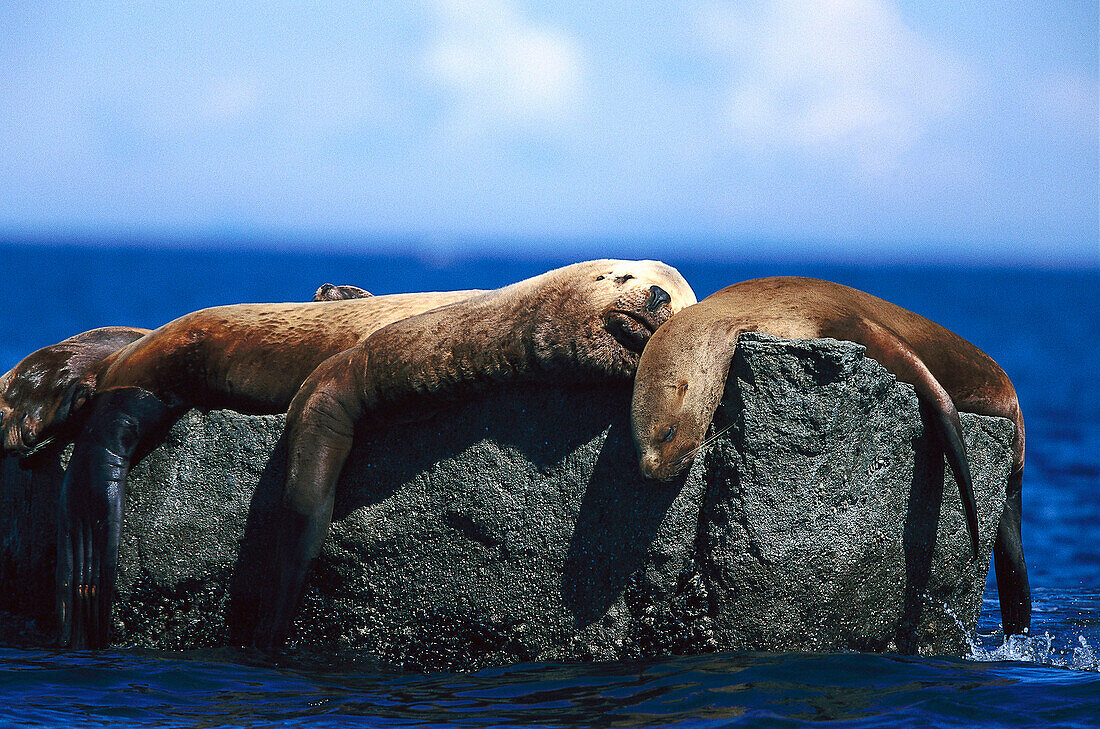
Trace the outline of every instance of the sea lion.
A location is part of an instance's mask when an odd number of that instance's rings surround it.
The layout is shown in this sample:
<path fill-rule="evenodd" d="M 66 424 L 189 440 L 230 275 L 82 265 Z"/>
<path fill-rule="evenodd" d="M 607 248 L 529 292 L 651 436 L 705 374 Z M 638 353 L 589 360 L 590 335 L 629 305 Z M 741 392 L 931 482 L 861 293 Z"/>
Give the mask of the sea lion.
<path fill-rule="evenodd" d="M 103 647 L 108 633 L 126 476 L 138 445 L 165 429 L 188 408 L 230 408 L 247 413 L 283 413 L 300 385 L 318 363 L 368 337 L 374 331 L 394 321 L 480 293 L 470 290 L 390 295 L 348 300 L 302 303 L 244 304 L 216 307 L 185 315 L 135 340 L 94 364 L 86 374 L 94 395 L 86 407 L 61 488 L 56 592 L 61 646 Z"/>
<path fill-rule="evenodd" d="M 513 304 L 513 317 L 548 315 L 534 331 L 546 364 L 560 363 L 568 369 L 578 335 L 608 348 L 606 355 L 631 372 L 650 328 L 614 308 L 614 298 L 582 295 L 595 280 L 608 290 L 639 290 L 638 280 L 652 281 L 647 293 L 663 307 L 667 302 L 654 291 L 664 285 L 675 294 L 677 309 L 695 300 L 680 274 L 662 264 L 600 261 L 577 265 L 545 281 L 561 316 L 590 312 L 581 332 L 573 322 L 549 319 L 548 307 L 518 296 L 476 290 L 395 295 L 301 304 L 244 304 L 201 310 L 168 323 L 108 356 L 93 369 L 96 390 L 62 484 L 59 527 L 57 599 L 61 646 L 98 647 L 106 644 L 110 622 L 125 479 L 138 446 L 163 429 L 189 407 L 229 408 L 248 413 L 285 412 L 303 382 L 322 362 L 365 341 L 387 325 L 469 299 L 496 300 L 499 308 Z M 488 346 L 497 340 L 471 339 L 479 329 L 474 321 L 464 330 L 445 331 L 449 322 L 466 327 L 451 311 L 441 319 L 429 318 L 400 330 L 411 336 L 421 325 L 438 327 L 428 337 L 459 342 L 464 335 L 470 346 Z M 441 393 L 471 386 L 480 380 L 476 370 L 452 373 L 439 384 Z M 404 362 L 405 350 L 396 348 L 387 366 L 408 373 L 407 386 L 416 388 L 431 379 L 417 376 Z M 477 355 L 488 369 L 495 355 L 489 351 L 470 352 L 455 344 L 456 362 Z M 502 358 L 525 349 L 522 343 L 510 339 L 500 346 Z M 314 423 L 315 409 L 309 409 L 302 422 Z M 372 348 L 372 371 L 381 366 Z M 587 310 L 599 303 L 605 304 L 595 315 Z M 629 357 L 623 353 L 623 341 L 633 348 Z M 446 368 L 446 361 L 419 364 Z M 359 376 L 341 384 L 353 387 Z M 408 352 L 418 362 L 416 349 Z M 378 400 L 389 402 L 387 393 Z"/>
<path fill-rule="evenodd" d="M 994 543 L 994 561 L 1005 634 L 1026 633 L 1030 626 L 1031 598 L 1020 533 L 1022 473 L 1024 462 L 1024 424 L 1015 391 L 1007 375 L 986 353 L 947 329 L 919 315 L 854 288 L 810 278 L 778 277 L 756 279 L 729 286 L 675 316 L 655 333 L 640 359 L 632 401 L 632 427 L 642 472 L 652 478 L 669 479 L 684 469 L 705 443 L 704 436 L 722 396 L 739 334 L 751 330 L 786 338 L 832 338 L 857 342 L 900 380 L 913 385 L 921 402 L 936 416 L 935 423 L 945 445 L 945 454 L 959 486 L 975 555 L 977 551 L 977 517 L 958 411 L 1002 417 L 1014 422 L 1013 465 L 1007 486 L 1007 498 Z"/>
<path fill-rule="evenodd" d="M 265 651 L 282 645 L 289 629 L 311 560 L 317 555 L 331 523 L 336 484 L 356 434 L 418 418 L 459 397 L 508 379 L 592 381 L 633 377 L 639 356 L 653 331 L 677 311 L 695 302 L 694 292 L 675 269 L 657 262 L 592 261 L 564 267 L 494 291 L 391 324 L 355 347 L 325 360 L 306 380 L 290 405 L 287 423 L 288 463 L 276 554 L 273 599 L 262 610 L 254 644 Z"/>
<path fill-rule="evenodd" d="M 33 352 L 0 378 L 0 450 L 25 455 L 55 438 L 67 435 L 79 422 L 78 412 L 95 395 L 99 368 L 107 357 L 147 334 L 152 330 L 134 327 L 112 326 L 87 331 Z M 370 297 L 371 293 L 355 286 L 325 283 L 315 292 L 313 301 L 338 301 Z"/>
<path fill-rule="evenodd" d="M 108 356 L 149 333 L 148 329 L 129 327 L 102 327 L 78 334 L 57 344 L 42 348 L 29 355 L 0 378 L 0 451 L 4 450 L 25 453 L 58 435 L 64 425 L 73 421 L 76 414 L 93 395 L 95 390 L 95 367 Z"/>

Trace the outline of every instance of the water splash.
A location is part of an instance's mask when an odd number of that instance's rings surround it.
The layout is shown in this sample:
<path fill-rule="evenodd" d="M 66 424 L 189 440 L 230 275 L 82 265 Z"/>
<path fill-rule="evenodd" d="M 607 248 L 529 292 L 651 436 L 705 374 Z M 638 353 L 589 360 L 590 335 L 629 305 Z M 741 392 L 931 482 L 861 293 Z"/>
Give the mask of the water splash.
<path fill-rule="evenodd" d="M 1014 661 L 1053 666 L 1082 671 L 1100 672 L 1100 663 L 1096 650 L 1088 642 L 1084 635 L 1077 635 L 1078 645 L 1059 647 L 1055 639 L 1049 632 L 1029 636 L 1021 635 L 1005 636 L 1000 629 L 990 633 L 969 632 L 949 605 L 941 602 L 941 608 L 945 614 L 952 618 L 960 632 L 965 638 L 969 647 L 969 653 L 965 658 L 979 662 Z M 999 638 L 1001 644 L 986 648 L 984 641 L 995 643 Z"/>
<path fill-rule="evenodd" d="M 1087 641 L 1083 635 L 1077 635 L 1078 646 L 1064 645 L 1048 632 L 1032 636 L 1017 635 L 1005 636 L 999 632 L 981 637 L 975 633 L 970 639 L 970 654 L 966 657 L 972 660 L 981 662 L 998 661 L 1020 661 L 1060 667 L 1082 671 L 1100 672 L 1096 651 Z M 987 649 L 983 644 L 983 638 L 995 641 L 1000 637 L 1001 643 Z"/>

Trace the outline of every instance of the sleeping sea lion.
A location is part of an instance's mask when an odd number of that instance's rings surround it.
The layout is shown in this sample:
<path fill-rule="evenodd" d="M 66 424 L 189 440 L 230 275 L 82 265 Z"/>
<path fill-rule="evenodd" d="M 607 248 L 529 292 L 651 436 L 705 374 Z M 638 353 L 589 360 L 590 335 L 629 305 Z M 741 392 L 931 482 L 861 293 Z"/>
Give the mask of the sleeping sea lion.
<path fill-rule="evenodd" d="M 78 412 L 95 395 L 99 368 L 106 358 L 152 331 L 144 328 L 110 326 L 91 330 L 33 352 L 0 378 L 0 452 L 9 451 L 24 455 L 55 438 L 67 436 L 79 423 Z M 314 293 L 313 301 L 338 301 L 370 297 L 371 293 L 359 287 L 325 283 Z"/>
<path fill-rule="evenodd" d="M 867 293 L 838 284 L 809 278 L 780 277 L 751 280 L 728 287 L 678 314 L 653 335 L 640 360 L 632 399 L 632 427 L 642 472 L 651 478 L 670 479 L 685 468 L 705 443 L 704 436 L 722 396 L 739 334 L 751 330 L 786 338 L 832 338 L 857 342 L 901 381 L 909 383 L 932 413 L 945 446 L 945 454 L 960 490 L 975 556 L 977 552 L 977 517 L 958 411 L 1002 417 L 1014 422 L 1013 465 L 1007 486 L 1007 498 L 994 543 L 994 561 L 1005 634 L 1026 633 L 1030 626 L 1031 600 L 1020 531 L 1022 472 L 1024 461 L 1024 425 L 1013 384 L 993 359 L 972 344 L 934 322 Z"/>
<path fill-rule="evenodd" d="M 188 408 L 230 408 L 247 413 L 284 413 L 301 383 L 320 361 L 353 346 L 386 324 L 480 293 L 473 290 L 388 295 L 337 301 L 270 304 L 244 304 L 216 307 L 188 314 L 130 342 L 88 368 L 85 377 L 93 389 L 62 484 L 58 540 L 57 605 L 61 645 L 80 648 L 105 646 L 108 633 L 126 478 L 136 449 L 143 440 L 167 427 Z"/>
<path fill-rule="evenodd" d="M 316 406 L 317 400 L 347 387 L 344 398 L 355 402 L 355 387 L 368 373 L 334 381 L 339 361 L 363 365 L 370 353 L 371 382 L 389 389 L 373 395 L 379 403 L 402 398 L 402 386 L 417 392 L 434 387 L 442 399 L 475 387 L 486 378 L 520 376 L 522 371 L 559 366 L 561 378 L 579 370 L 632 376 L 639 351 L 657 322 L 696 299 L 676 270 L 658 263 L 597 261 L 573 266 L 539 277 L 541 298 L 527 281 L 493 292 L 467 291 L 393 295 L 303 304 L 243 304 L 202 310 L 170 322 L 113 353 L 95 367 L 96 390 L 63 481 L 60 502 L 57 595 L 61 645 L 77 647 L 105 646 L 109 631 L 126 476 L 137 447 L 179 417 L 188 407 L 229 408 L 248 413 L 284 412 L 308 376 L 325 362 L 303 402 L 300 432 L 319 438 L 317 422 L 327 414 Z M 443 306 L 447 312 L 394 329 L 388 337 L 404 336 L 410 340 L 387 349 L 360 346 L 381 329 Z M 513 328 L 482 332 L 494 309 L 500 326 L 510 314 Z M 452 359 L 424 360 L 433 338 Z M 464 317 L 454 305 L 468 299 L 480 302 Z M 530 325 L 531 342 L 517 339 L 525 316 Z M 521 363 L 512 360 L 527 353 L 539 360 Z M 579 341 L 588 344 L 579 358 Z M 507 362 L 523 368 L 510 372 Z M 343 360 L 333 356 L 351 350 Z"/>
<path fill-rule="evenodd" d="M 391 324 L 353 348 L 327 359 L 310 375 L 292 401 L 287 419 L 288 466 L 276 555 L 273 598 L 263 609 L 254 644 L 265 651 L 279 646 L 287 636 L 311 560 L 318 554 L 331 522 L 337 480 L 357 434 L 406 422 L 455 399 L 505 380 L 595 381 L 633 377 L 640 353 L 653 332 L 675 312 L 696 301 L 691 288 L 675 269 L 659 262 L 593 261 L 564 267 L 506 287 Z"/>
<path fill-rule="evenodd" d="M 335 301 L 362 298 L 373 296 L 370 292 L 358 287 L 349 285 L 334 285 L 329 283 L 325 283 L 315 291 L 313 301 Z"/>

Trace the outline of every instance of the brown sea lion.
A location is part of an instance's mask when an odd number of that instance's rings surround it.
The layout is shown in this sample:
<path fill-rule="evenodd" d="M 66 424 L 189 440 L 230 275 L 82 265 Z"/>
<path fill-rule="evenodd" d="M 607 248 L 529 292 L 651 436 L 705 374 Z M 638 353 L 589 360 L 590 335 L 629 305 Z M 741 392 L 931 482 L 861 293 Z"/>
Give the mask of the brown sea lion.
<path fill-rule="evenodd" d="M 653 313 L 618 312 L 609 291 L 640 290 L 639 280 L 652 281 L 644 294 L 665 307 L 663 285 L 676 292 L 678 307 L 695 300 L 679 273 L 663 264 L 602 261 L 571 267 L 547 280 L 546 294 L 556 302 L 559 316 L 589 313 L 583 325 L 550 319 L 550 306 L 538 307 L 537 295 L 525 298 L 502 292 L 517 291 L 511 287 L 493 292 L 470 291 L 393 295 L 303 304 L 245 304 L 208 309 L 186 315 L 137 340 L 103 360 L 95 372 L 97 391 L 64 477 L 60 501 L 57 598 L 61 645 L 97 647 L 107 643 L 126 475 L 137 447 L 190 407 L 226 407 L 249 413 L 284 412 L 302 383 L 320 363 L 363 342 L 387 325 L 466 300 L 497 301 L 498 307 L 515 306 L 510 312 L 516 322 L 526 315 L 538 323 L 533 332 L 545 364 L 582 365 L 569 358 L 580 336 L 590 342 L 594 359 L 597 345 L 607 347 L 606 357 L 632 373 L 637 354 L 650 332 L 647 322 Z M 389 366 L 410 375 L 407 386 L 416 388 L 432 382 L 429 368 L 419 380 L 404 362 L 406 354 L 418 362 L 430 338 L 459 342 L 465 335 L 468 346 L 454 345 L 455 362 L 467 362 L 459 372 L 439 369 L 441 391 L 473 387 L 481 378 L 464 357 L 476 357 L 492 376 L 507 376 L 492 368 L 497 356 L 509 358 L 526 347 L 503 331 L 500 353 L 480 349 L 493 341 L 472 338 L 478 327 L 472 322 L 469 327 L 452 313 L 410 324 L 398 331 L 414 332 L 423 325 L 435 327 L 417 349 L 394 348 Z M 448 368 L 450 360 L 419 362 L 425 367 Z M 302 422 L 313 423 L 317 411 L 311 407 Z M 589 287 L 599 288 L 605 296 L 585 295 Z M 359 376 L 341 383 L 352 389 Z M 381 366 L 371 359 L 371 371 Z M 479 305 L 482 314 L 493 308 Z"/>
<path fill-rule="evenodd" d="M 340 301 L 269 304 L 243 304 L 211 308 L 188 314 L 155 330 L 102 359 L 88 373 L 96 388 L 62 483 L 59 526 L 57 600 L 61 646 L 100 647 L 107 641 L 126 478 L 136 447 L 152 433 L 160 432 L 190 407 L 210 408 L 225 407 L 248 413 L 283 413 L 300 385 L 318 363 L 354 345 L 388 323 L 481 293 L 474 290 L 390 295 Z"/>
<path fill-rule="evenodd" d="M 977 551 L 977 517 L 958 411 L 1004 417 L 1015 423 L 1014 460 L 1007 487 L 1007 499 L 994 544 L 994 559 L 1005 634 L 1026 633 L 1030 624 L 1031 600 L 1020 531 L 1022 472 L 1024 461 L 1024 425 L 1013 384 L 993 359 L 969 342 L 932 321 L 869 294 L 842 285 L 809 278 L 779 277 L 751 280 L 725 288 L 677 315 L 653 335 L 639 362 L 632 403 L 632 426 L 642 472 L 652 478 L 669 479 L 684 469 L 705 443 L 704 437 L 724 391 L 738 336 L 745 331 L 756 331 L 786 338 L 832 338 L 862 343 L 870 355 L 902 381 L 913 385 L 919 398 L 935 416 L 948 461 L 960 489 L 975 555 Z"/>
<path fill-rule="evenodd" d="M 125 327 L 103 327 L 82 333 L 56 344 L 38 350 L 25 358 L 0 378 L 0 450 L 24 453 L 56 436 L 95 393 L 95 368 L 108 356 L 149 333 L 148 329 Z"/>
<path fill-rule="evenodd" d="M 633 376 L 640 353 L 654 330 L 677 311 L 696 301 L 689 284 L 672 268 L 657 262 L 594 261 L 572 265 L 389 325 L 360 344 L 325 361 L 307 379 L 291 404 L 287 420 L 288 462 L 282 521 L 276 531 L 279 539 L 272 605 L 264 607 L 255 645 L 265 650 L 281 645 L 289 630 L 310 562 L 317 555 L 331 522 L 336 483 L 356 434 L 410 420 L 459 397 L 508 379 L 594 381 Z"/>
<path fill-rule="evenodd" d="M 113 326 L 94 329 L 38 350 L 20 361 L 15 367 L 0 378 L 0 450 L 25 454 L 55 437 L 63 436 L 79 423 L 78 412 L 96 393 L 101 366 L 107 358 L 125 346 L 150 333 L 149 329 Z M 356 286 L 346 285 L 338 286 L 326 283 L 316 291 L 313 301 L 338 301 L 370 297 L 370 293 Z"/>

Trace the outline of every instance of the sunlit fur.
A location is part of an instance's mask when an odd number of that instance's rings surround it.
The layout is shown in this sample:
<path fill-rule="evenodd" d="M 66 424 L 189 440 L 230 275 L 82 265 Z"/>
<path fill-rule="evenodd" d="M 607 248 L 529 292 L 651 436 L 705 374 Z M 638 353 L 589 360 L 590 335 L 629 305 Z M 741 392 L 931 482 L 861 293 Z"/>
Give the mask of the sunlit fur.
<path fill-rule="evenodd" d="M 632 423 L 642 471 L 653 478 L 669 479 L 691 462 L 682 457 L 699 446 L 721 397 L 739 333 L 755 330 L 785 338 L 830 337 L 855 341 L 868 347 L 866 352 L 902 380 L 922 389 L 938 388 L 951 396 L 936 406 L 1005 417 L 1016 424 L 1014 471 L 1023 467 L 1024 443 L 1023 423 L 1013 386 L 999 366 L 981 350 L 938 324 L 867 293 L 829 282 L 797 277 L 777 277 L 743 282 L 723 289 L 680 314 L 654 334 L 639 363 L 632 408 Z M 668 443 L 661 439 L 671 424 L 677 424 L 676 434 Z"/>

